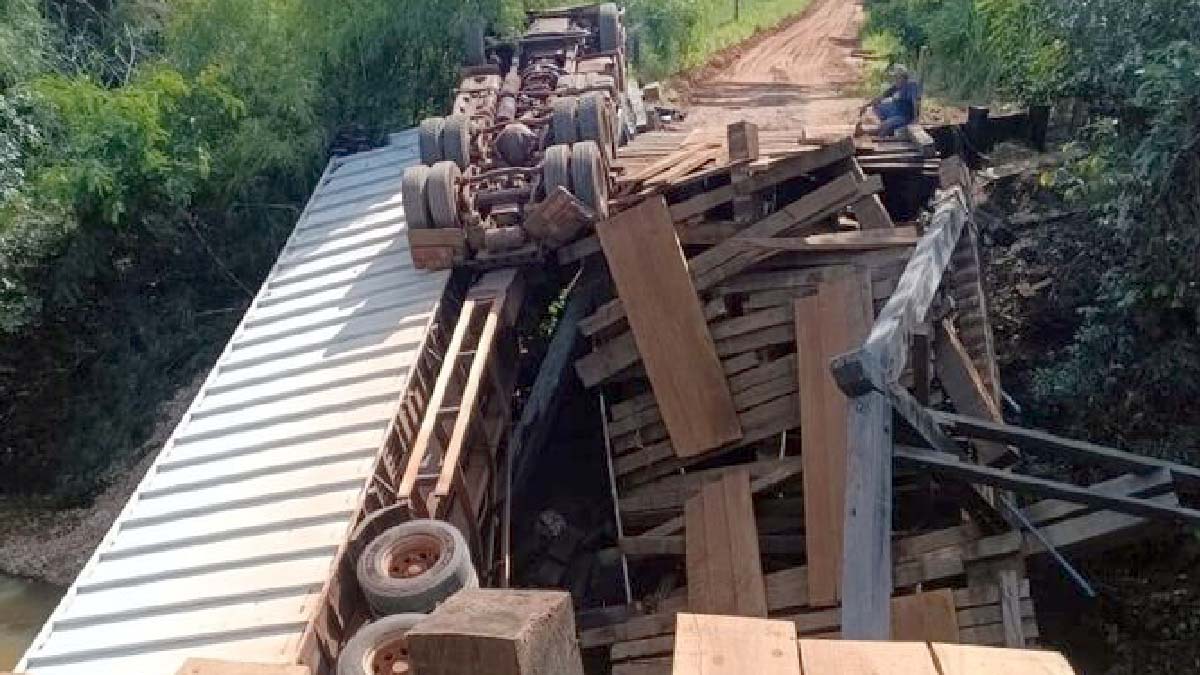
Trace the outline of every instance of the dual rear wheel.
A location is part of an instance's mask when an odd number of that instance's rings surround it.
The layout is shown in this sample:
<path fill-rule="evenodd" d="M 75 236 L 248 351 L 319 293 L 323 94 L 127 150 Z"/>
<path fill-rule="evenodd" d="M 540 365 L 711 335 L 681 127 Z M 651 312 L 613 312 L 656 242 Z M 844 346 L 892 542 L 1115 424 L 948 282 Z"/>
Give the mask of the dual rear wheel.
<path fill-rule="evenodd" d="M 402 199 L 408 227 L 415 229 L 461 227 L 458 200 L 458 184 L 462 174 L 457 163 L 450 161 L 439 161 L 431 167 L 422 165 L 408 167 L 402 178 Z"/>
<path fill-rule="evenodd" d="M 418 129 L 418 145 L 421 162 L 428 167 L 442 161 L 452 161 L 464 172 L 470 164 L 471 155 L 470 150 L 470 118 L 462 114 L 455 114 L 444 118 L 436 117 L 423 119 Z"/>
<path fill-rule="evenodd" d="M 603 152 L 595 141 L 587 140 L 567 145 L 561 143 L 547 148 L 543 164 L 543 186 L 548 197 L 558 187 L 563 187 L 596 213 L 599 218 L 607 217 L 608 198 L 607 161 Z"/>

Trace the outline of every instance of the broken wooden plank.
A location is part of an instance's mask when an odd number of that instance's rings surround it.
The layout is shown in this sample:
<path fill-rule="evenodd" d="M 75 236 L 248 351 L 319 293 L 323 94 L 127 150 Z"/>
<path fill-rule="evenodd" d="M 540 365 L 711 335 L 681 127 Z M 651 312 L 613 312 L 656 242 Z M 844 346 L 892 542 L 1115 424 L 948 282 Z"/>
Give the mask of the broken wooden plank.
<path fill-rule="evenodd" d="M 789 232 L 800 232 L 813 228 L 824 219 L 849 205 L 855 195 L 865 195 L 882 190 L 882 183 L 875 179 L 857 185 L 851 176 L 846 175 L 825 184 L 779 211 L 747 227 L 731 238 L 691 258 L 688 264 L 697 292 L 703 292 L 755 264 L 774 255 L 778 251 L 746 250 L 734 239 L 774 237 Z M 603 305 L 587 322 L 589 334 L 594 334 L 607 327 L 616 325 L 626 317 L 624 308 L 619 299 Z M 580 244 L 576 242 L 560 250 L 560 263 L 563 250 Z"/>
<path fill-rule="evenodd" d="M 734 405 L 695 291 L 663 199 L 654 197 L 595 226 L 649 379 L 677 456 L 690 457 L 740 438 L 742 434 Z"/>
<path fill-rule="evenodd" d="M 749 673 L 756 675 L 800 675 L 801 669 L 795 628 L 792 622 L 729 616 L 708 616 L 682 612 L 678 617 L 676 630 L 673 675 L 741 675 Z"/>
<path fill-rule="evenodd" d="M 1100 507 L 1121 513 L 1159 519 L 1177 521 L 1192 525 L 1200 525 L 1200 511 L 1191 508 L 1166 506 L 1151 500 L 1105 493 L 1091 488 L 1052 480 L 1023 475 L 989 467 L 972 464 L 949 454 L 929 449 L 898 445 L 894 450 L 894 456 L 903 462 L 927 467 L 936 471 L 973 482 Z"/>
<path fill-rule="evenodd" d="M 869 279 L 864 270 L 845 270 L 842 276 L 825 279 L 818 283 L 816 294 L 795 301 L 795 330 L 799 366 L 798 370 L 805 507 L 804 521 L 809 563 L 810 602 L 815 606 L 836 604 L 839 599 L 845 507 L 847 440 L 850 403 L 838 387 L 828 368 L 829 359 L 858 345 L 869 331 L 872 316 Z"/>
<path fill-rule="evenodd" d="M 969 217 L 961 189 L 956 189 L 941 196 L 926 233 L 920 240 L 901 277 L 897 289 L 881 311 L 867 340 L 861 348 L 838 357 L 833 365 L 839 384 L 848 394 L 858 395 L 896 381 L 905 367 L 913 328 L 924 320 L 964 225 Z"/>
<path fill-rule="evenodd" d="M 895 225 L 877 193 L 860 198 L 851 207 L 863 230 L 889 230 Z M 847 163 L 852 174 L 859 182 L 866 181 L 865 176 L 857 158 L 851 158 Z"/>
<path fill-rule="evenodd" d="M 1001 410 L 993 401 L 980 375 L 958 337 L 957 332 L 948 318 L 938 323 L 934 345 L 935 368 L 944 390 L 960 414 L 1002 423 Z M 985 464 L 993 464 L 1011 454 L 1003 444 L 987 441 L 981 441 L 976 444 L 980 461 Z"/>
<path fill-rule="evenodd" d="M 1039 430 L 1020 427 L 937 411 L 930 411 L 934 418 L 947 432 L 954 434 L 1012 444 L 1029 451 L 1042 453 L 1061 459 L 1102 464 L 1123 470 L 1143 473 L 1159 469 L 1166 469 L 1178 482 L 1192 486 L 1200 485 L 1200 468 L 1128 452 L 1084 441 L 1070 439 Z"/>
<path fill-rule="evenodd" d="M 748 193 L 756 192 L 789 179 L 811 173 L 818 169 L 853 156 L 853 141 L 847 137 L 814 150 L 806 151 L 767 163 L 763 169 L 753 173 L 749 180 L 739 185 L 737 190 Z"/>
<path fill-rule="evenodd" d="M 751 225 L 734 237 L 695 256 L 688 263 L 698 291 L 708 289 L 772 255 L 771 251 L 745 250 L 734 240 L 744 237 L 773 237 L 793 232 L 801 232 L 813 228 L 826 218 L 837 213 L 856 198 L 882 190 L 882 184 L 876 180 L 857 184 L 850 175 L 843 175 L 795 201 L 774 214 Z"/>
<path fill-rule="evenodd" d="M 689 499 L 685 506 L 686 538 L 688 582 L 688 606 L 698 612 L 766 617 L 767 610 L 748 471 L 726 473 L 721 480 L 704 485 L 698 494 Z"/>

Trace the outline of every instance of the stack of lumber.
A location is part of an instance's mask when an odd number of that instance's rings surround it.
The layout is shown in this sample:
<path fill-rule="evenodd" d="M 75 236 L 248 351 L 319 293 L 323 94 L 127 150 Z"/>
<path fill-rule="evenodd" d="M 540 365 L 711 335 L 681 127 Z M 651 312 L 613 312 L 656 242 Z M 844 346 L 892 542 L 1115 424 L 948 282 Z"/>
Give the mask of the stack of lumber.
<path fill-rule="evenodd" d="M 821 311 L 811 298 L 823 287 L 845 287 L 839 280 L 861 273 L 870 279 L 857 293 L 864 303 L 859 330 L 870 324 L 870 306 L 887 299 L 918 236 L 915 227 L 894 227 L 876 195 L 882 187 L 877 178 L 865 177 L 853 158 L 854 145 L 849 138 L 778 159 L 749 161 L 750 170 L 734 182 L 669 203 L 651 194 L 596 227 L 618 295 L 580 323 L 581 332 L 593 339 L 594 349 L 575 365 L 585 386 L 612 385 L 617 388 L 609 417 L 615 470 L 621 484 L 629 488 L 656 481 L 684 467 L 770 439 L 799 426 L 802 411 L 797 389 L 797 330 L 810 324 L 797 320 L 797 313 Z M 741 195 L 751 198 L 749 222 L 729 224 L 730 235 L 684 260 L 679 241 L 691 230 L 712 225 L 713 212 L 736 210 L 735 198 Z M 765 193 L 797 195 L 789 203 L 766 203 Z M 829 299 L 832 313 L 841 317 L 840 300 Z"/>
<path fill-rule="evenodd" d="M 658 131 L 642 134 L 621 150 L 614 166 L 617 172 L 617 194 L 626 195 L 648 189 L 661 191 L 728 174 L 738 160 L 729 156 L 726 146 L 725 130 L 717 128 L 699 128 L 688 131 Z M 938 166 L 931 140 L 914 141 L 907 138 L 883 139 L 861 136 L 853 138 L 855 155 L 866 173 L 914 172 L 935 176 Z M 852 128 L 834 128 L 760 131 L 758 135 L 760 156 L 751 164 L 751 168 L 794 155 L 804 153 L 851 137 Z"/>
<path fill-rule="evenodd" d="M 787 620 L 802 637 L 839 637 L 844 609 L 852 633 L 851 601 L 842 595 L 846 560 L 854 560 L 846 514 L 851 487 L 863 480 L 850 462 L 862 399 L 848 397 L 831 364 L 864 345 L 883 325 L 895 321 L 906 333 L 895 368 L 902 393 L 885 402 L 886 462 L 896 516 L 889 515 L 881 569 L 891 569 L 892 638 L 1024 647 L 1039 637 L 1024 559 L 1056 550 L 1071 553 L 1122 543 L 1132 534 L 1148 531 L 1146 516 L 1196 516 L 1178 505 L 1173 482 L 1200 476 L 1200 470 L 1137 460 L 1125 453 L 1005 425 L 974 224 L 959 216 L 954 233 L 945 227 L 946 198 L 916 223 L 896 225 L 879 196 L 883 183 L 863 169 L 863 150 L 847 137 L 800 143 L 775 153 L 780 140 L 741 122 L 725 134 L 650 135 L 617 158 L 627 179 L 609 217 L 570 256 L 604 255 L 615 296 L 577 324 L 592 349 L 574 364 L 581 382 L 604 393 L 604 420 L 621 535 L 618 545 L 639 588 L 653 588 L 615 622 L 583 631 L 583 647 L 607 649 L 617 675 L 669 673 L 678 611 Z M 1111 464 L 1110 479 L 1088 486 L 1053 484 L 1007 472 L 1019 446 Z M 910 447 L 918 435 L 959 436 L 972 461 L 946 460 L 947 451 Z M 1020 529 L 999 489 L 1028 489 L 1042 500 L 1023 503 Z M 948 159 L 935 173 L 949 182 L 969 179 L 960 163 Z M 896 309 L 924 296 L 926 308 L 910 315 Z M 948 191 L 967 209 L 962 184 Z M 876 142 L 871 149 L 885 155 L 891 142 Z M 924 423 L 891 429 L 894 419 Z"/>

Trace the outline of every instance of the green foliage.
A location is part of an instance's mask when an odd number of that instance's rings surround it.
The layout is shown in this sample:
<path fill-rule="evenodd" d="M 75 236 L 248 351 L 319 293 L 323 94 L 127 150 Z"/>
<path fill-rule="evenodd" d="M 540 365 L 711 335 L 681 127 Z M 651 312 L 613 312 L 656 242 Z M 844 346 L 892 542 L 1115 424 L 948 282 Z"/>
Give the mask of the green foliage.
<path fill-rule="evenodd" d="M 0 92 L 39 72 L 45 67 L 50 38 L 49 27 L 39 10 L 37 0 L 0 0 Z"/>
<path fill-rule="evenodd" d="M 650 48 L 643 48 L 635 65 L 644 79 L 654 79 L 700 65 L 717 52 L 777 24 L 788 16 L 799 14 L 808 5 L 808 0 L 632 0 L 627 3 L 629 20 Z"/>
<path fill-rule="evenodd" d="M 130 456 L 159 420 L 158 406 L 212 362 L 262 279 L 311 188 L 333 138 L 348 130 L 375 140 L 446 104 L 460 60 L 460 24 L 472 15 L 499 16 L 499 3 L 450 3 L 434 1 L 330 3 L 316 0 L 172 0 L 115 0 L 101 4 L 0 0 L 0 315 L 0 490 L 50 490 L 70 501 L 88 497 L 114 460 Z"/>
<path fill-rule="evenodd" d="M 1043 420 L 1074 433 L 1136 445 L 1153 452 L 1194 452 L 1200 436 L 1197 382 L 1200 377 L 1200 227 L 1200 1 L 1127 0 L 884 0 L 871 4 L 870 30 L 896 37 L 908 59 L 926 47 L 935 89 L 984 102 L 999 96 L 1046 102 L 1074 96 L 1091 109 L 1090 122 L 1066 148 L 1073 161 L 1052 176 L 1054 189 L 1092 214 L 1088 226 L 1075 233 L 1079 260 L 1060 261 L 1087 278 L 1072 280 L 1072 286 L 1089 289 L 1077 316 L 1063 322 L 1079 327 L 1069 345 L 1032 374 L 1031 394 Z"/>
<path fill-rule="evenodd" d="M 1053 82 L 1061 60 L 1053 32 L 1046 26 L 1044 0 L 882 0 L 872 3 L 865 32 L 869 35 L 888 35 L 903 47 L 888 57 L 915 64 L 924 59 L 925 79 L 932 89 L 950 97 L 965 100 L 990 100 L 997 97 L 1012 97 L 1030 100 L 1042 99 L 1048 95 L 1047 84 Z"/>

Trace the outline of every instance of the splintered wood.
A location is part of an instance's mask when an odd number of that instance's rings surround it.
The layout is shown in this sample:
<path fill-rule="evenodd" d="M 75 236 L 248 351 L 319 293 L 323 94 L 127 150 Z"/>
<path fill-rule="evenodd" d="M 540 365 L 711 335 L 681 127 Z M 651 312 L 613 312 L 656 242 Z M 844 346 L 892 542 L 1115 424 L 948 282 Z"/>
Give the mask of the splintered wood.
<path fill-rule="evenodd" d="M 766 617 L 767 608 L 750 487 L 749 473 L 743 470 L 727 473 L 720 480 L 703 485 L 698 494 L 688 499 L 685 510 L 688 592 L 688 603 L 693 612 Z"/>
<path fill-rule="evenodd" d="M 687 458 L 740 438 L 742 434 L 731 395 L 723 373 L 664 201 L 656 197 L 596 225 L 597 231 L 638 348 L 676 454 Z"/>
<path fill-rule="evenodd" d="M 752 619 L 729 619 L 726 638 L 707 632 L 717 624 L 679 611 L 775 619 L 801 638 L 893 638 L 909 646 L 816 645 L 786 672 L 945 673 L 927 643 L 1024 647 L 1039 638 L 1024 556 L 1121 544 L 1145 531 L 1152 515 L 1200 521 L 1200 512 L 1180 507 L 1174 481 L 1200 483 L 1200 470 L 1005 425 L 970 199 L 970 174 L 953 161 L 942 171 L 955 185 L 930 202 L 939 171 L 929 169 L 929 141 L 856 143 L 848 138 L 796 139 L 743 124 L 726 129 L 649 135 L 620 152 L 616 162 L 626 180 L 609 221 L 597 224 L 598 240 L 572 248 L 572 260 L 603 252 L 616 294 L 578 324 L 592 345 L 574 365 L 585 387 L 605 387 L 607 429 L 622 533 L 617 544 L 638 587 L 655 588 L 630 617 L 583 631 L 583 647 L 608 647 L 614 675 L 716 672 L 729 663 L 739 672 L 773 672 L 782 665 L 737 650 L 761 638 L 738 637 Z M 1005 470 L 1018 451 L 1106 464 L 1124 475 L 1086 487 L 1057 483 Z M 981 487 L 992 484 L 1044 497 L 1022 509 L 1039 534 L 1013 529 Z M 887 209 L 920 191 L 921 215 L 895 218 Z M 973 652 L 944 649 L 947 659 L 975 659 Z"/>

